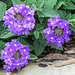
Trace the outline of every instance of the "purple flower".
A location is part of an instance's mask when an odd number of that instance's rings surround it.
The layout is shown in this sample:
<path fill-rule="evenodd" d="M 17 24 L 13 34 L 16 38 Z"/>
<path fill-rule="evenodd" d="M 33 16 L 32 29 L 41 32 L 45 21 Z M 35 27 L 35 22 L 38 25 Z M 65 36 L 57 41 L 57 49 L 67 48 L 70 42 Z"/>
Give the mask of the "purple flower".
<path fill-rule="evenodd" d="M 1 59 L 4 60 L 5 63 L 4 68 L 5 70 L 6 68 L 6 72 L 9 72 L 14 70 L 15 69 L 19 69 L 25 65 L 28 64 L 28 59 L 30 58 L 29 51 L 30 49 L 27 47 L 29 46 L 23 45 L 18 41 L 15 39 L 13 40 L 11 40 L 10 44 L 9 42 L 5 44 L 5 46 L 4 50 L 1 51 Z"/>
<path fill-rule="evenodd" d="M 34 30 L 33 29 L 35 25 L 34 22 L 35 24 L 34 14 L 34 10 L 30 10 L 30 7 L 25 5 L 26 4 L 22 4 L 20 5 L 15 5 L 7 10 L 5 13 L 5 17 L 4 15 L 3 20 L 4 22 L 5 20 L 4 25 L 5 28 L 7 24 L 8 26 L 8 27 L 12 33 L 13 34 L 17 34 L 18 36 L 23 34 L 27 35 L 31 32 L 28 31 Z"/>
<path fill-rule="evenodd" d="M 62 45 L 62 42 L 63 44 L 65 40 L 67 43 L 70 39 L 69 36 L 71 33 L 71 31 L 69 29 L 69 22 L 63 19 L 61 19 L 60 20 L 59 15 L 55 15 L 55 18 L 49 18 L 48 21 L 50 23 L 46 24 L 48 25 L 48 29 L 47 27 L 44 31 L 43 29 L 43 34 L 46 34 L 47 42 L 45 43 L 49 43 L 52 42 L 50 43 L 55 44 L 59 47 L 63 46 Z"/>

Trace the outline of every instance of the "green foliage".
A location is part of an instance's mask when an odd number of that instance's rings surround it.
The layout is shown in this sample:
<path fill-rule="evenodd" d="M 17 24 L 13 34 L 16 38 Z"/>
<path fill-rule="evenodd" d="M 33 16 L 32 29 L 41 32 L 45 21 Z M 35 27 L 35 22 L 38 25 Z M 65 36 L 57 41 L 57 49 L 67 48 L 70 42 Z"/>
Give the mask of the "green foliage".
<path fill-rule="evenodd" d="M 7 8 L 9 8 L 13 5 L 12 4 L 11 0 L 5 0 L 6 5 L 7 3 Z"/>
<path fill-rule="evenodd" d="M 55 6 L 55 9 L 59 9 L 62 5 L 66 5 L 64 0 L 58 0 Z"/>
<path fill-rule="evenodd" d="M 56 46 L 58 45 L 50 44 L 52 43 L 48 44 L 46 42 L 47 40 L 42 38 L 44 37 L 41 35 L 40 36 L 39 41 L 42 45 L 47 46 L 51 46 L 53 48 L 60 49 L 58 50 L 63 50 L 63 46 L 59 47 Z"/>
<path fill-rule="evenodd" d="M 18 0 L 11 0 L 13 4 L 19 4 L 19 5 L 23 3 L 22 1 Z"/>
<path fill-rule="evenodd" d="M 39 31 L 44 29 L 46 26 L 46 24 L 42 24 L 44 23 L 40 24 L 36 24 L 36 30 L 40 30 Z"/>
<path fill-rule="evenodd" d="M 1 1 L 0 2 L 0 21 L 2 21 L 2 19 L 6 10 L 7 6 L 6 4 Z"/>
<path fill-rule="evenodd" d="M 17 39 L 20 43 L 24 45 L 29 45 L 27 46 L 31 49 L 29 50 L 32 51 L 34 49 L 32 43 L 31 45 L 32 41 L 30 40 L 28 40 L 22 37 L 18 37 Z"/>
<path fill-rule="evenodd" d="M 0 42 L 0 54 L 1 54 L 1 50 L 3 50 L 5 46 L 5 41 L 4 43 L 1 39 Z M 0 56 L 1 58 L 1 55 Z"/>
<path fill-rule="evenodd" d="M 16 34 L 12 34 L 9 30 L 9 28 L 4 28 L 0 35 L 1 40 L 2 39 L 6 39 L 10 37 L 16 36 Z"/>
<path fill-rule="evenodd" d="M 39 40 L 34 40 L 34 44 L 33 42 L 34 46 L 34 51 L 37 56 L 39 56 L 44 50 L 45 46 L 40 43 Z"/>
<path fill-rule="evenodd" d="M 0 36 L 4 28 L 2 25 L 3 25 L 3 22 L 0 22 Z"/>
<path fill-rule="evenodd" d="M 75 10 L 75 5 L 71 2 L 67 3 L 65 6 L 61 7 L 64 9 Z"/>
<path fill-rule="evenodd" d="M 69 26 L 71 31 L 75 31 L 75 14 L 70 14 L 72 13 L 68 14 L 65 18 L 66 20 L 70 21 L 70 25 Z"/>
<path fill-rule="evenodd" d="M 47 39 L 46 41 L 46 36 L 41 33 L 43 33 L 42 31 L 46 28 L 47 28 L 48 21 L 47 23 L 48 18 L 52 17 L 53 19 L 55 15 L 58 14 L 59 14 L 60 18 L 64 19 L 70 22 L 69 26 L 71 31 L 75 31 L 75 10 L 74 12 L 75 8 L 75 0 L 5 0 L 5 2 L 4 4 L 1 0 L 0 3 L 0 22 L 1 20 L 0 25 L 0 52 L 4 47 L 5 42 L 2 41 L 6 41 L 7 43 L 7 40 L 15 39 L 15 38 L 24 45 L 28 45 L 30 49 L 30 56 L 31 55 L 30 60 L 31 60 L 37 59 L 37 57 L 38 56 L 43 52 L 46 46 L 51 46 L 53 48 L 60 49 L 58 50 L 63 50 L 63 46 L 61 47 L 57 47 L 56 45 L 49 43 L 51 44 L 48 44 L 46 43 Z M 36 23 L 35 21 L 35 26 L 34 30 L 30 31 L 30 34 L 28 36 L 24 35 L 17 36 L 16 34 L 12 34 L 7 27 L 5 28 L 2 26 L 4 22 L 2 20 L 3 17 L 6 10 L 6 9 L 9 10 L 7 9 L 11 7 L 15 4 L 20 4 L 18 5 L 22 4 L 29 5 L 31 9 L 35 10 L 35 16 L 34 14 L 35 18 Z M 31 53 L 33 50 L 35 53 L 37 56 L 36 56 L 32 54 Z"/>
<path fill-rule="evenodd" d="M 34 60 L 39 58 L 38 57 L 31 53 L 29 53 L 30 57 L 30 60 Z"/>
<path fill-rule="evenodd" d="M 75 3 L 75 0 L 71 0 L 71 1 Z"/>
<path fill-rule="evenodd" d="M 34 35 L 37 40 L 39 37 L 39 32 L 38 31 L 34 31 Z"/>
<path fill-rule="evenodd" d="M 63 46 L 59 47 L 56 46 L 58 45 L 52 44 L 51 43 L 47 45 L 50 46 L 53 48 L 60 49 L 58 50 L 63 50 Z"/>

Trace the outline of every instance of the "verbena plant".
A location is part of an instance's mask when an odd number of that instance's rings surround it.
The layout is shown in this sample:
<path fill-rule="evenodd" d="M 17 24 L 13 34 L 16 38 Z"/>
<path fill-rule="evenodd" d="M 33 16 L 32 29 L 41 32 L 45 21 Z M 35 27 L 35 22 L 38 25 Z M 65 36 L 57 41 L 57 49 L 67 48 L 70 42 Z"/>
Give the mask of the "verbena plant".
<path fill-rule="evenodd" d="M 4 67 L 8 73 L 11 69 L 12 71 L 16 68 L 20 68 L 25 65 L 28 64 L 28 59 L 33 60 L 38 59 L 38 57 L 44 50 L 46 46 L 50 46 L 57 49 L 62 50 L 63 50 L 62 42 L 63 44 L 65 40 L 67 42 L 70 40 L 69 36 L 71 33 L 71 31 L 75 31 L 75 16 L 74 12 L 75 8 L 75 0 L 4 0 L 4 2 L 0 1 L 0 49 L 1 57 L 7 65 L 4 65 Z M 9 61 L 13 60 L 13 58 L 15 58 L 14 62 L 13 64 L 16 63 L 16 60 L 21 61 L 21 64 L 17 63 L 15 67 L 12 67 L 13 65 L 10 65 Z M 19 58 L 23 57 L 24 58 L 25 56 L 25 59 L 16 59 L 18 58 L 19 57 Z M 9 56 L 8 58 L 7 55 L 10 56 L 8 55 L 12 56 L 10 60 Z M 34 51 L 35 53 L 35 55 L 30 52 Z M 25 55 L 22 54 L 25 52 Z M 18 57 L 16 57 L 15 56 L 17 55 Z M 8 47 L 11 46 L 13 47 Z M 14 52 L 9 52 L 12 51 Z M 60 15 L 60 19 L 59 17 Z M 69 29 L 70 27 L 70 31 Z M 11 43 L 11 39 L 12 41 Z M 22 49 L 22 53 L 21 51 Z M 20 50 L 20 54 L 19 52 Z M 15 18 L 17 19 L 14 19 Z"/>

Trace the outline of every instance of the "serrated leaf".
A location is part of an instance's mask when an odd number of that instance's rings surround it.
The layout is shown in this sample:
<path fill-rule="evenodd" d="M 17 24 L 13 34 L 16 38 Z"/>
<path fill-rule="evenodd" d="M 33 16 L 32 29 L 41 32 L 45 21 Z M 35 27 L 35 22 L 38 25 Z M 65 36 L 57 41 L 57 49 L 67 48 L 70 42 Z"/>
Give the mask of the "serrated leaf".
<path fill-rule="evenodd" d="M 38 17 L 39 21 L 42 23 L 44 19 L 43 17 Z"/>
<path fill-rule="evenodd" d="M 54 5 L 56 5 L 57 0 L 46 0 L 45 4 L 44 5 L 44 9 L 49 9 L 49 10 L 54 8 Z"/>
<path fill-rule="evenodd" d="M 70 14 L 66 14 L 68 15 L 65 17 L 65 20 L 70 20 L 71 16 L 71 12 Z"/>
<path fill-rule="evenodd" d="M 27 40 L 21 37 L 18 37 L 17 39 L 21 44 L 25 45 L 29 45 L 29 43 L 25 41 Z"/>
<path fill-rule="evenodd" d="M 58 50 L 63 50 L 63 46 L 59 47 L 57 47 L 57 45 L 50 43 L 47 45 L 50 46 L 53 48 L 60 49 Z"/>
<path fill-rule="evenodd" d="M 39 37 L 39 32 L 38 31 L 34 31 L 34 35 L 37 40 Z"/>
<path fill-rule="evenodd" d="M 38 9 L 39 8 L 42 8 L 43 7 L 46 0 L 36 0 L 37 4 Z"/>
<path fill-rule="evenodd" d="M 3 50 L 5 46 L 5 41 L 4 43 L 1 39 L 0 44 L 0 54 L 1 54 L 1 50 Z M 1 55 L 0 56 L 1 58 Z"/>
<path fill-rule="evenodd" d="M 66 14 L 67 14 L 66 11 L 62 10 L 57 10 L 58 15 L 59 13 L 60 18 L 63 18 L 61 19 L 65 18 Z"/>
<path fill-rule="evenodd" d="M 23 3 L 22 1 L 18 0 L 11 0 L 13 4 L 19 4 L 19 5 Z"/>
<path fill-rule="evenodd" d="M 17 36 L 16 34 L 12 34 L 9 30 L 9 28 L 4 28 L 0 36 L 1 39 L 5 39 L 10 37 Z"/>
<path fill-rule="evenodd" d="M 46 24 L 42 24 L 44 23 L 40 24 L 36 24 L 36 30 L 41 30 L 45 28 Z"/>
<path fill-rule="evenodd" d="M 37 56 L 39 56 L 44 50 L 45 46 L 44 46 L 41 44 L 40 44 L 39 40 L 35 40 L 34 43 L 34 51 Z"/>
<path fill-rule="evenodd" d="M 28 45 L 28 46 L 30 50 L 30 52 L 34 49 L 32 45 L 30 43 L 31 40 L 29 40 L 29 41 L 21 37 L 18 37 L 17 39 L 20 43 L 24 45 Z"/>
<path fill-rule="evenodd" d="M 62 6 L 63 10 L 64 9 L 74 10 L 75 9 L 75 5 L 71 2 L 70 2 L 65 5 L 67 6 Z"/>
<path fill-rule="evenodd" d="M 75 22 L 71 22 L 69 26 L 70 30 L 75 32 Z"/>
<path fill-rule="evenodd" d="M 7 8 L 9 8 L 13 5 L 12 4 L 11 0 L 5 0 L 6 5 L 7 3 Z"/>
<path fill-rule="evenodd" d="M 75 3 L 75 0 L 71 0 L 71 1 Z"/>
<path fill-rule="evenodd" d="M 31 1 L 25 0 L 25 4 L 30 6 L 31 9 L 36 9 L 37 8 L 36 4 L 37 4 L 36 0 L 29 0 Z"/>
<path fill-rule="evenodd" d="M 0 2 L 0 21 L 1 21 L 3 17 L 7 7 L 7 5 L 1 1 Z"/>
<path fill-rule="evenodd" d="M 60 5 L 65 5 L 65 1 L 63 0 L 58 0 L 55 6 L 55 9 L 58 9 L 62 6 Z"/>
<path fill-rule="evenodd" d="M 2 25 L 4 24 L 4 22 L 0 22 L 0 36 L 4 28 Z"/>
<path fill-rule="evenodd" d="M 29 61 L 30 60 L 34 60 L 39 58 L 38 57 L 31 53 L 29 53 L 30 57 Z"/>
<path fill-rule="evenodd" d="M 47 45 L 46 42 L 47 40 L 42 38 L 44 37 L 40 34 L 39 42 L 43 45 L 46 46 Z"/>
<path fill-rule="evenodd" d="M 37 11 L 37 15 L 40 17 L 54 17 L 57 13 L 57 11 L 53 10 L 44 9 L 41 11 Z"/>

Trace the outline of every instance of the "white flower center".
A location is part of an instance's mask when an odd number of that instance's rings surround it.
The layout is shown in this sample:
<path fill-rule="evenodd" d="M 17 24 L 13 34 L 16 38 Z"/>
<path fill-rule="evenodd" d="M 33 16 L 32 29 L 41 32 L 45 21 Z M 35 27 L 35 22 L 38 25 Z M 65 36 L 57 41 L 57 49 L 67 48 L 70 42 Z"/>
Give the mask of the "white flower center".
<path fill-rule="evenodd" d="M 12 49 L 9 50 L 12 51 Z"/>
<path fill-rule="evenodd" d="M 53 37 L 50 38 L 53 39 Z"/>
<path fill-rule="evenodd" d="M 22 9 L 22 7 L 19 8 Z"/>
<path fill-rule="evenodd" d="M 28 14 L 31 14 L 31 12 L 28 12 Z"/>
<path fill-rule="evenodd" d="M 49 34 L 49 31 L 46 33 Z"/>
<path fill-rule="evenodd" d="M 60 24 L 62 24 L 61 22 Z"/>
<path fill-rule="evenodd" d="M 10 68 L 9 66 L 8 68 Z"/>
<path fill-rule="evenodd" d="M 51 26 L 52 25 L 55 23 L 51 22 Z"/>
<path fill-rule="evenodd" d="M 68 35 L 68 30 L 67 33 Z"/>
<path fill-rule="evenodd" d="M 18 63 L 17 66 L 19 65 Z"/>
<path fill-rule="evenodd" d="M 29 20 L 30 20 L 29 16 L 28 19 Z"/>
<path fill-rule="evenodd" d="M 26 55 L 26 60 L 28 58 Z"/>
<path fill-rule="evenodd" d="M 17 46 L 15 43 L 14 46 Z"/>
<path fill-rule="evenodd" d="M 58 41 L 59 44 L 61 41 Z"/>
<path fill-rule="evenodd" d="M 9 59 L 8 59 L 9 61 L 11 60 Z"/>
<path fill-rule="evenodd" d="M 13 24 L 12 20 L 10 23 Z"/>
<path fill-rule="evenodd" d="M 27 49 L 24 49 L 24 53 L 26 50 Z"/>
<path fill-rule="evenodd" d="M 7 54 L 7 52 L 4 53 Z"/>

